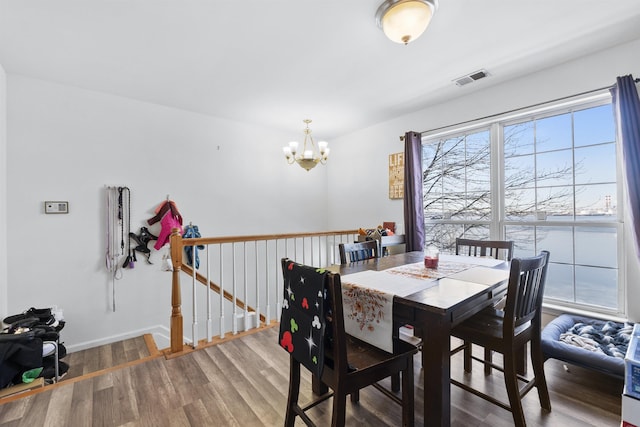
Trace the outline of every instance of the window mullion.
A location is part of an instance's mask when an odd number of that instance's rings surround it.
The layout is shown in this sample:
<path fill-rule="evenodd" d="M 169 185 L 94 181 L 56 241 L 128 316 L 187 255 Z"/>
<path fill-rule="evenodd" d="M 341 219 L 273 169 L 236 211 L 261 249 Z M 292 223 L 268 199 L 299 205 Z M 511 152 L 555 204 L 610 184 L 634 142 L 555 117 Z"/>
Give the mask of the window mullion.
<path fill-rule="evenodd" d="M 503 222 L 505 218 L 504 205 L 504 155 L 503 128 L 499 123 L 493 123 L 490 129 L 490 165 L 491 187 L 491 216 L 490 235 L 493 240 L 504 240 L 505 229 Z"/>

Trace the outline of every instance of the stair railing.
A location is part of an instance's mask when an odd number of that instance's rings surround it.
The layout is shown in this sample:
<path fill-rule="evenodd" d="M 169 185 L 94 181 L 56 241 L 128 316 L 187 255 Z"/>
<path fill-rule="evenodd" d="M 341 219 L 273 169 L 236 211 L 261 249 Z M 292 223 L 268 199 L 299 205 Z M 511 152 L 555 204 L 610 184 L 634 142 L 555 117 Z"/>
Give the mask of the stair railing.
<path fill-rule="evenodd" d="M 217 336 L 222 340 L 227 332 L 238 334 L 240 321 L 244 331 L 270 325 L 273 318 L 279 322 L 283 291 L 280 258 L 287 257 L 301 263 L 323 267 L 339 263 L 338 244 L 357 240 L 358 230 L 220 237 L 183 238 L 176 227 L 170 238 L 172 271 L 170 337 L 172 354 L 184 351 L 185 338 L 183 328 L 181 271 L 191 277 L 192 347 L 211 342 L 214 335 L 212 311 L 217 309 Z M 206 310 L 206 325 L 205 340 L 199 341 L 199 308 Z M 198 270 L 184 261 L 185 250 L 191 251 L 191 264 L 197 264 L 196 259 L 200 261 Z M 232 312 L 229 326 L 224 313 L 230 304 Z M 203 287 L 205 290 L 205 302 L 200 301 Z M 217 298 L 217 306 L 212 305 L 211 298 Z"/>

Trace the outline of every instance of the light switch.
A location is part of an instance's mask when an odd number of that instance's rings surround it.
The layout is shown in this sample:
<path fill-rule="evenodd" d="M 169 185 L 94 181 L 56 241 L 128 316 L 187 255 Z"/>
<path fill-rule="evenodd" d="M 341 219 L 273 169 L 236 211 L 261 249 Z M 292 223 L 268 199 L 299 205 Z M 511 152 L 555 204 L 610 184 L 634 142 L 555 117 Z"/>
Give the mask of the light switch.
<path fill-rule="evenodd" d="M 45 214 L 65 214 L 69 213 L 69 203 L 66 201 L 45 201 Z"/>

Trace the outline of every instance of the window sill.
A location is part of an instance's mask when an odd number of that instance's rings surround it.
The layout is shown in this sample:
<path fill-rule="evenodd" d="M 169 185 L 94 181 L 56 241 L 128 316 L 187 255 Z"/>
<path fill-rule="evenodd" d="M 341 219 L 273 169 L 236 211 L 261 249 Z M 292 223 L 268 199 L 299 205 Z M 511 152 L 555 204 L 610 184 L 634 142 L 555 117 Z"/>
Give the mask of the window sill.
<path fill-rule="evenodd" d="M 628 322 L 629 319 L 612 313 L 610 314 L 600 312 L 596 312 L 572 307 L 550 304 L 543 304 L 542 313 L 545 315 L 556 317 L 564 313 L 580 315 L 587 317 L 589 317 L 606 320 L 610 320 L 618 322 Z"/>

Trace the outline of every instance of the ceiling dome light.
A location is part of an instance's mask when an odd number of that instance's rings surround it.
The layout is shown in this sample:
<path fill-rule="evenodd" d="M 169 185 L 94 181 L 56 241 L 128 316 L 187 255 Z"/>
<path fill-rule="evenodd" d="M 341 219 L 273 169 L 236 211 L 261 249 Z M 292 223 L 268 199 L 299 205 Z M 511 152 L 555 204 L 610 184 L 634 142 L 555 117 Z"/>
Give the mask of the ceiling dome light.
<path fill-rule="evenodd" d="M 385 0 L 379 7 L 376 13 L 376 20 L 377 24 L 384 32 L 388 38 L 397 43 L 407 44 L 416 39 L 425 31 L 430 22 L 433 15 L 437 9 L 438 5 L 437 0 Z"/>

